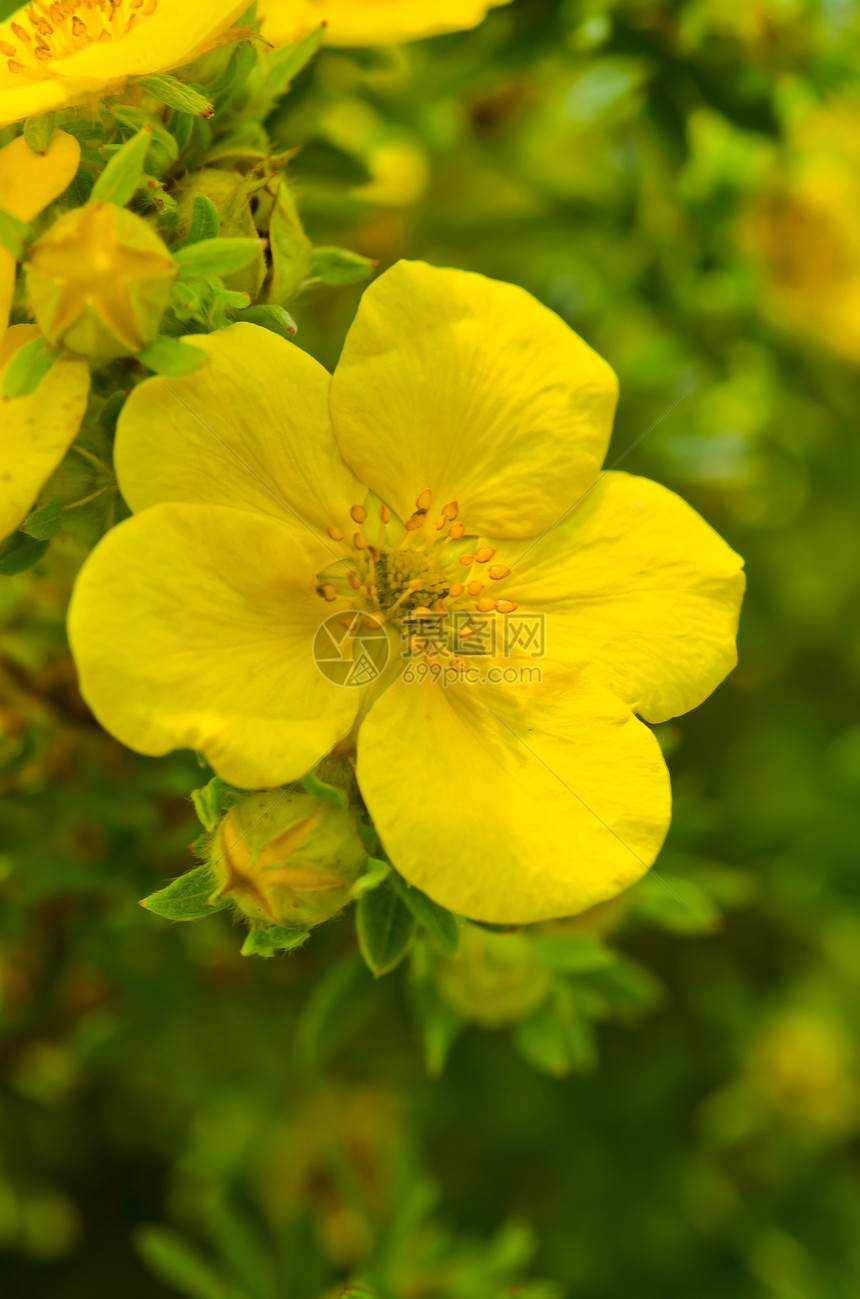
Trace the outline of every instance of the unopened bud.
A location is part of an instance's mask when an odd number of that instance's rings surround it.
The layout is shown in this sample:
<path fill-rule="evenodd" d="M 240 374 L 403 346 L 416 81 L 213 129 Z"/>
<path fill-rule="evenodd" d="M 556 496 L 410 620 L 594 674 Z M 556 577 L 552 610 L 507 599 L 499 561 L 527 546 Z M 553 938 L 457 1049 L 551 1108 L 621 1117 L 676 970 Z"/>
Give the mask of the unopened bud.
<path fill-rule="evenodd" d="M 232 806 L 220 823 L 212 847 L 212 866 L 217 885 L 216 897 L 229 897 L 255 925 L 273 924 L 285 928 L 309 928 L 330 919 L 350 901 L 350 887 L 363 870 L 367 855 L 350 810 L 301 791 L 280 795 L 270 792 L 251 794 Z"/>
<path fill-rule="evenodd" d="M 521 1020 L 538 1008 L 549 994 L 551 979 L 548 969 L 530 937 L 519 933 L 497 933 L 467 923 L 461 931 L 459 949 L 455 956 L 435 955 L 433 968 L 436 982 L 442 996 L 462 1017 L 488 1028 L 495 1028 Z"/>
<path fill-rule="evenodd" d="M 168 302 L 176 268 L 168 249 L 147 222 L 133 213 L 106 201 L 94 200 L 65 214 L 31 248 L 25 270 L 28 301 L 44 335 L 51 343 L 63 345 L 95 360 L 107 360 L 138 352 L 157 335 L 159 322 Z"/>

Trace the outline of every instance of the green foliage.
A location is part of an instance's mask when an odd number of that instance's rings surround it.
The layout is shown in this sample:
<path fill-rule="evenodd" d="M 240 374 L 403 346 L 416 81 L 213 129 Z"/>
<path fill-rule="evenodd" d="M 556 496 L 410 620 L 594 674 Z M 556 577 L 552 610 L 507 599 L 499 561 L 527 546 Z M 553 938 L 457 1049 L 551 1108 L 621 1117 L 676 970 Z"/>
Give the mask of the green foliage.
<path fill-rule="evenodd" d="M 214 107 L 210 100 L 199 89 L 165 73 L 147 75 L 137 78 L 137 82 L 146 92 L 177 111 L 195 116 L 210 117 L 214 111 Z"/>
<path fill-rule="evenodd" d="M 33 511 L 22 526 L 26 533 L 37 541 L 49 540 L 61 529 L 63 520 L 62 509 L 56 501 L 51 501 Z"/>
<path fill-rule="evenodd" d="M 96 181 L 91 192 L 91 199 L 111 202 L 119 206 L 127 204 L 133 196 L 141 180 L 153 137 L 152 126 L 147 121 L 139 131 L 117 149 Z"/>
<path fill-rule="evenodd" d="M 22 573 L 34 567 L 45 556 L 50 542 L 32 537 L 19 530 L 0 542 L 0 575 L 10 576 Z"/>
<path fill-rule="evenodd" d="M 205 194 L 199 193 L 194 196 L 191 221 L 187 234 L 171 246 L 171 250 L 174 254 L 183 248 L 203 240 L 210 240 L 218 236 L 219 222 L 218 213 L 211 199 Z"/>
<path fill-rule="evenodd" d="M 459 944 L 459 927 L 457 921 L 450 911 L 436 903 L 425 894 L 407 883 L 397 872 L 392 870 L 390 876 L 390 882 L 393 890 L 419 923 L 445 952 L 452 954 L 456 952 Z"/>
<path fill-rule="evenodd" d="M 60 354 L 59 350 L 52 347 L 44 337 L 39 336 L 17 349 L 6 365 L 3 377 L 3 397 L 12 398 L 28 396 L 36 390 Z"/>
<path fill-rule="evenodd" d="M 55 112 L 27 118 L 24 123 L 23 134 L 28 145 L 34 153 L 43 154 L 47 151 L 54 133 L 56 118 Z"/>
<path fill-rule="evenodd" d="M 155 339 L 138 354 L 138 359 L 149 369 L 157 373 L 172 377 L 178 377 L 194 372 L 206 359 L 206 355 L 201 349 L 174 338 L 164 336 Z"/>
<path fill-rule="evenodd" d="M 10 213 L 0 208 L 0 243 L 13 257 L 18 258 L 22 256 L 25 244 L 30 234 L 30 227 L 28 223 L 21 220 Z"/>
<path fill-rule="evenodd" d="M 168 885 L 142 900 L 140 905 L 153 913 L 174 921 L 185 921 L 202 919 L 228 906 L 230 900 L 211 897 L 216 886 L 211 867 L 205 864 L 190 871 L 174 880 Z"/>
<path fill-rule="evenodd" d="M 377 887 L 361 893 L 356 906 L 356 928 L 361 953 L 368 967 L 376 977 L 389 973 L 402 961 L 411 946 L 415 932 L 415 918 L 387 878 Z"/>
<path fill-rule="evenodd" d="M 341 248 L 317 246 L 312 250 L 309 280 L 331 285 L 345 285 L 359 282 L 369 278 L 377 264 L 371 259 Z"/>

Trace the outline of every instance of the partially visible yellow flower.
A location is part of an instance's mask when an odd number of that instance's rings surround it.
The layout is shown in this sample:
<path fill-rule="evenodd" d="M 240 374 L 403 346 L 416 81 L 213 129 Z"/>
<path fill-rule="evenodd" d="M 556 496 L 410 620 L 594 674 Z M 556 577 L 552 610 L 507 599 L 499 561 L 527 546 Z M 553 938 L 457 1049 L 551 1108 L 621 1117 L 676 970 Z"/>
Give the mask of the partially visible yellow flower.
<path fill-rule="evenodd" d="M 11 399 L 0 396 L 0 539 L 12 533 L 27 515 L 42 487 L 60 462 L 77 433 L 86 408 L 89 393 L 90 371 L 85 360 L 67 354 L 58 359 L 33 393 L 27 396 Z M 5 367 L 18 348 L 38 338 L 39 331 L 34 325 L 16 325 L 9 328 L 0 342 L 0 385 Z"/>
<path fill-rule="evenodd" d="M 0 208 L 23 222 L 30 222 L 66 189 L 76 173 L 80 157 L 80 146 L 75 137 L 56 129 L 45 154 L 35 153 L 21 135 L 0 150 Z M 16 261 L 10 252 L 0 243 L 0 338 L 7 326 L 14 293 Z"/>
<path fill-rule="evenodd" d="M 83 207 L 67 212 L 30 248 L 25 266 L 28 303 L 46 338 L 98 361 L 136 353 L 155 337 L 162 314 L 168 303 L 176 266 L 165 245 L 146 221 L 124 208 L 106 201 L 92 200 Z"/>
<path fill-rule="evenodd" d="M 860 146 L 860 107 L 841 102 L 822 109 L 792 128 L 791 151 L 782 171 L 772 177 L 769 187 L 749 204 L 741 220 L 740 240 L 759 270 L 764 310 L 777 324 L 793 332 L 814 338 L 848 360 L 860 362 Z"/>
<path fill-rule="evenodd" d="M 599 470 L 609 441 L 617 387 L 611 368 L 554 314 L 521 289 L 472 274 L 401 261 L 366 291 L 333 378 L 305 352 L 248 323 L 193 340 L 211 356 L 206 370 L 178 379 L 151 378 L 133 390 L 119 420 L 115 457 L 120 486 L 135 515 L 108 533 L 84 565 L 71 603 L 70 634 L 84 695 L 103 724 L 132 748 L 156 756 L 179 746 L 200 749 L 225 780 L 248 789 L 298 779 L 331 750 L 356 747 L 359 787 L 390 859 L 410 882 L 459 914 L 490 921 L 527 922 L 580 911 L 619 892 L 646 871 L 661 846 L 671 816 L 668 775 L 656 739 L 646 725 L 685 712 L 707 696 L 735 663 L 734 637 L 743 585 L 740 559 L 683 500 L 649 480 Z M 461 651 L 428 647 L 424 620 L 433 617 L 464 644 Z M 483 617 L 506 642 L 469 658 L 470 643 Z M 379 636 L 391 640 L 392 666 L 375 680 Z M 332 675 L 332 653 L 356 671 Z M 539 626 L 546 632 L 542 657 L 533 657 Z M 520 633 L 504 619 L 519 610 Z"/>
<path fill-rule="evenodd" d="M 326 23 L 326 43 L 337 46 L 357 46 L 391 44 L 410 41 L 442 33 L 473 28 L 483 21 L 489 8 L 510 0 L 260 0 L 258 10 L 262 19 L 262 33 L 274 46 L 293 42 L 307 35 L 322 23 Z"/>
<path fill-rule="evenodd" d="M 23 6 L 0 26 L 0 125 L 121 90 L 125 77 L 164 71 L 190 61 L 220 35 L 247 6 L 244 0 L 107 0 L 48 0 Z"/>

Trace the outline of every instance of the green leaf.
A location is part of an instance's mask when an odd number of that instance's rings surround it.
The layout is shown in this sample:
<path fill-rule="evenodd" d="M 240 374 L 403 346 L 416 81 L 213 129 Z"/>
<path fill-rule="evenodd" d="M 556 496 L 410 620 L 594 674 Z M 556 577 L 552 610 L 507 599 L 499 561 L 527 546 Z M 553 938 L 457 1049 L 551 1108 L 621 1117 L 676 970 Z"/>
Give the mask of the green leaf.
<path fill-rule="evenodd" d="M 39 541 L 20 531 L 17 531 L 0 543 L 0 575 L 11 576 L 27 571 L 40 561 L 49 548 L 49 542 L 45 540 Z"/>
<path fill-rule="evenodd" d="M 238 321 L 247 321 L 267 329 L 285 338 L 290 338 L 296 334 L 298 328 L 294 319 L 283 307 L 272 304 L 259 304 L 242 311 L 236 311 L 232 313 L 232 318 Z"/>
<path fill-rule="evenodd" d="M 273 957 L 277 952 L 292 950 L 302 945 L 310 936 L 309 929 L 297 930 L 274 926 L 265 928 L 251 929 L 248 934 L 241 949 L 241 954 L 246 956 L 253 955 L 264 957 Z"/>
<path fill-rule="evenodd" d="M 206 786 L 191 792 L 191 799 L 198 817 L 205 829 L 210 832 L 214 831 L 224 815 L 234 803 L 244 797 L 243 793 L 216 776 L 209 781 Z"/>
<path fill-rule="evenodd" d="M 165 126 L 154 120 L 150 114 L 141 109 L 125 104 L 114 103 L 110 110 L 111 116 L 122 125 L 138 133 L 145 125 L 151 132 L 151 142 L 146 161 L 146 168 L 160 176 L 180 155 L 175 137 Z"/>
<path fill-rule="evenodd" d="M 152 138 L 151 127 L 147 124 L 116 151 L 95 183 L 91 195 L 92 199 L 109 201 L 121 206 L 127 204 L 134 194 L 141 179 Z"/>
<path fill-rule="evenodd" d="M 273 102 L 287 91 L 292 80 L 310 60 L 319 48 L 325 35 L 325 24 L 321 25 L 297 43 L 283 46 L 264 58 L 265 76 L 259 90 L 242 115 L 252 114 L 258 118 L 266 116 Z"/>
<path fill-rule="evenodd" d="M 171 246 L 171 252 L 175 254 L 179 250 L 202 240 L 209 240 L 217 237 L 219 229 L 219 219 L 217 210 L 213 202 L 208 196 L 198 192 L 194 197 L 190 226 L 186 235 Z"/>
<path fill-rule="evenodd" d="M 179 1234 L 159 1226 L 142 1226 L 134 1234 L 134 1244 L 141 1258 L 156 1276 L 191 1299 L 227 1299 L 230 1289 L 217 1273 L 210 1262 Z"/>
<path fill-rule="evenodd" d="M 51 501 L 33 512 L 26 520 L 21 529 L 37 541 L 46 541 L 53 537 L 60 530 L 63 520 L 63 514 L 60 505 L 55 501 Z"/>
<path fill-rule="evenodd" d="M 341 1299 L 381 1299 L 376 1291 L 373 1291 L 362 1285 L 357 1286 L 353 1285 L 349 1285 L 341 1292 Z"/>
<path fill-rule="evenodd" d="M 537 949 L 552 969 L 561 973 L 575 974 L 604 968 L 614 963 L 617 958 L 594 934 L 584 932 L 574 933 L 540 935 L 533 940 Z"/>
<path fill-rule="evenodd" d="M 41 381 L 48 373 L 60 353 L 58 349 L 52 348 L 45 338 L 40 336 L 21 347 L 15 352 L 6 366 L 3 381 L 3 397 L 16 398 L 29 395 L 37 389 Z"/>
<path fill-rule="evenodd" d="M 392 871 L 390 877 L 392 886 L 418 922 L 429 932 L 431 936 L 444 951 L 452 955 L 457 951 L 459 946 L 460 930 L 456 920 L 450 911 L 436 903 L 425 894 L 405 881 L 396 871 Z"/>
<path fill-rule="evenodd" d="M 378 262 L 348 250 L 332 246 L 319 246 L 313 248 L 311 255 L 310 279 L 332 285 L 345 285 L 359 282 L 369 277 L 377 266 Z"/>
<path fill-rule="evenodd" d="M 347 807 L 349 802 L 345 789 L 332 785 L 322 780 L 311 772 L 303 777 L 301 782 L 306 791 L 318 798 L 340 807 Z"/>
<path fill-rule="evenodd" d="M 191 276 L 225 276 L 240 270 L 259 255 L 264 243 L 258 238 L 214 238 L 204 239 L 180 250 L 174 254 L 180 273 Z"/>
<path fill-rule="evenodd" d="M 0 242 L 13 257 L 17 260 L 22 257 L 25 243 L 30 233 L 30 227 L 28 223 L 21 220 L 3 209 L 0 209 Z"/>
<path fill-rule="evenodd" d="M 25 120 L 23 130 L 24 139 L 33 153 L 41 155 L 45 154 L 49 146 L 54 133 L 56 113 L 47 113 L 41 115 L 29 117 Z"/>
<path fill-rule="evenodd" d="M 214 107 L 210 100 L 200 90 L 165 73 L 143 75 L 135 79 L 137 84 L 143 87 L 145 91 L 177 111 L 196 116 L 209 117 L 214 111 Z"/>
<path fill-rule="evenodd" d="M 179 156 L 184 152 L 190 141 L 195 119 L 192 115 L 174 112 L 168 124 L 168 128 L 176 143 Z"/>
<path fill-rule="evenodd" d="M 514 1039 L 517 1047 L 523 1057 L 540 1071 L 556 1077 L 562 1077 L 574 1072 L 587 1073 L 595 1064 L 595 1054 L 592 1026 L 587 1019 L 549 1004 L 515 1026 Z"/>
<path fill-rule="evenodd" d="M 377 888 L 364 894 L 358 901 L 356 912 L 357 931 L 360 950 L 367 965 L 376 977 L 386 974 L 395 968 L 407 953 L 413 941 L 415 932 L 415 919 L 388 880 Z"/>
<path fill-rule="evenodd" d="M 169 377 L 179 377 L 194 372 L 208 357 L 201 349 L 169 337 L 158 337 L 138 354 L 137 358 L 150 370 Z"/>
<path fill-rule="evenodd" d="M 723 921 L 721 911 L 709 894 L 694 880 L 662 872 L 657 873 L 653 869 L 636 884 L 632 898 L 636 914 L 672 932 L 692 934 L 712 932 L 718 929 Z"/>
<path fill-rule="evenodd" d="M 368 868 L 352 885 L 351 893 L 354 898 L 358 898 L 364 894 L 378 887 L 391 873 L 391 868 L 388 862 L 369 857 L 366 864 Z"/>
<path fill-rule="evenodd" d="M 140 905 L 153 913 L 174 921 L 186 921 L 204 918 L 230 905 L 229 899 L 223 898 L 209 902 L 215 886 L 212 870 L 208 864 L 204 864 L 177 878 L 164 888 L 150 895 L 141 901 Z"/>

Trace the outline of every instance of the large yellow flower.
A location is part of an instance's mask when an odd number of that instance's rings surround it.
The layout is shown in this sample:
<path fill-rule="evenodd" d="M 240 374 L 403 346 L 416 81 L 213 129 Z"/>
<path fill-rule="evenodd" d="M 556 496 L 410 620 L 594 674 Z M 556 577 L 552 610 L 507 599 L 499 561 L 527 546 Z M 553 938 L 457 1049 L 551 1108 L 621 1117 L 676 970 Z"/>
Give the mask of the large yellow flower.
<path fill-rule="evenodd" d="M 112 90 L 120 91 L 125 77 L 163 71 L 190 61 L 223 31 L 248 6 L 241 0 L 132 0 L 47 0 L 23 6 L 0 27 L 0 125 L 86 100 Z"/>
<path fill-rule="evenodd" d="M 70 612 L 70 633 L 85 696 L 101 721 L 130 747 L 154 756 L 183 745 L 202 751 L 225 779 L 250 789 L 298 779 L 330 750 L 357 747 L 357 779 L 385 847 L 404 876 L 444 905 L 476 919 L 524 922 L 576 912 L 620 891 L 643 873 L 658 852 L 671 815 L 668 776 L 653 733 L 635 714 L 656 722 L 692 708 L 709 694 L 735 663 L 734 635 L 743 582 L 739 557 L 679 497 L 647 480 L 601 471 L 616 398 L 614 373 L 578 336 L 523 290 L 476 275 L 401 261 L 367 290 L 333 378 L 305 353 L 268 332 L 243 323 L 193 342 L 209 351 L 210 363 L 184 379 L 150 378 L 132 393 L 119 422 L 115 459 L 121 487 L 136 514 L 103 539 L 82 570 Z M 345 633 L 379 619 L 393 642 L 392 666 L 364 689 L 335 684 L 313 659 L 319 626 L 333 613 Z M 469 637 L 484 616 L 500 635 L 496 650 L 469 657 Z M 431 643 L 456 624 L 464 653 Z M 532 657 L 540 614 L 546 631 L 543 658 Z M 425 635 L 435 611 L 441 635 Z M 514 634 L 513 613 L 529 635 Z"/>
<path fill-rule="evenodd" d="M 442 33 L 476 27 L 486 16 L 488 9 L 510 0 L 260 0 L 258 10 L 262 19 L 262 34 L 275 45 L 297 41 L 325 21 L 327 43 L 338 46 L 356 46 L 400 43 Z"/>

